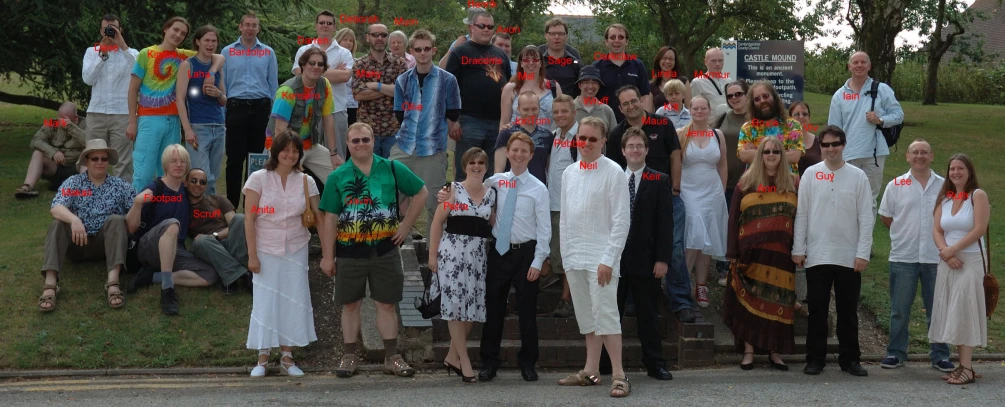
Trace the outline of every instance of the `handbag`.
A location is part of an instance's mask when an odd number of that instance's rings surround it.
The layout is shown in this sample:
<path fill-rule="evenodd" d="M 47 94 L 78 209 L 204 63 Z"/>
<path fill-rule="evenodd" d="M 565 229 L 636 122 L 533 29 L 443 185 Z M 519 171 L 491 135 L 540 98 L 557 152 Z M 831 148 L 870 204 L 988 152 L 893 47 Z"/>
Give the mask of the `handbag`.
<path fill-rule="evenodd" d="M 429 277 L 424 279 L 424 287 L 423 295 L 415 298 L 414 303 L 415 309 L 419 311 L 421 315 L 424 319 L 431 319 L 440 316 L 441 312 L 441 295 L 437 295 L 433 298 L 430 293 L 431 285 L 430 283 L 432 278 L 437 278 L 435 273 L 430 270 Z"/>
<path fill-rule="evenodd" d="M 303 176 L 303 186 L 306 204 L 306 208 L 302 215 L 302 225 L 308 228 L 315 227 L 316 223 L 316 218 L 314 213 L 309 195 L 307 179 L 307 175 L 305 173 Z"/>

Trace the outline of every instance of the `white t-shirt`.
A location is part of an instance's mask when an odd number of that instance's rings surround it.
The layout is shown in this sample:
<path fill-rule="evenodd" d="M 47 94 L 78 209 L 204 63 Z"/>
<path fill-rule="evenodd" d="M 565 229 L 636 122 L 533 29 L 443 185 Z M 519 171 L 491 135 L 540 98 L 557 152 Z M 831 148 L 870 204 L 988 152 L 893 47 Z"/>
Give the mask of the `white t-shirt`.
<path fill-rule="evenodd" d="M 806 267 L 821 265 L 835 265 L 853 268 L 855 258 L 869 260 L 875 216 L 872 210 L 872 195 L 868 179 L 863 171 L 847 163 L 835 171 L 831 171 L 823 161 L 808 168 L 800 179 L 792 256 L 806 255 Z"/>

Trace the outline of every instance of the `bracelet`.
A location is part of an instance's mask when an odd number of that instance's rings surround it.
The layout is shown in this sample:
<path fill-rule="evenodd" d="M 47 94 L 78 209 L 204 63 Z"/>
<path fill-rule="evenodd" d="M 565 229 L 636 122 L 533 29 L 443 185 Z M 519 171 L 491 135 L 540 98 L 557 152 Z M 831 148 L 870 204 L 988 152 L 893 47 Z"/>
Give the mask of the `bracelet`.
<path fill-rule="evenodd" d="M 337 152 L 332 152 L 331 151 L 330 156 L 336 156 L 337 154 Z"/>
<path fill-rule="evenodd" d="M 381 90 L 382 84 L 381 82 L 377 82 L 377 91 L 379 92 Z"/>

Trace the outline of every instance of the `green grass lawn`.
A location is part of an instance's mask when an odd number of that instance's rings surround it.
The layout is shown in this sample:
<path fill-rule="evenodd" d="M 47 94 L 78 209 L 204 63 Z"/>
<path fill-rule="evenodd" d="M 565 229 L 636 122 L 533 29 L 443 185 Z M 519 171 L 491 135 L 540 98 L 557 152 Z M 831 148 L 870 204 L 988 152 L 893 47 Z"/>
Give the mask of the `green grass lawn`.
<path fill-rule="evenodd" d="M 0 281 L 0 309 L 7 310 L 0 322 L 0 369 L 147 367 L 180 366 L 245 366 L 253 355 L 244 349 L 251 298 L 243 293 L 225 297 L 216 289 L 180 288 L 181 316 L 170 318 L 160 314 L 158 289 L 147 289 L 128 297 L 125 309 L 111 311 L 105 303 L 103 261 L 64 265 L 57 312 L 41 315 L 36 306 L 43 282 L 39 272 L 45 233 L 51 218 L 47 211 L 54 193 L 46 191 L 47 182 L 39 181 L 40 198 L 17 202 L 12 193 L 21 184 L 30 154 L 29 140 L 45 118 L 54 117 L 56 112 L 37 108 L 0 104 Z M 928 138 L 936 153 L 935 170 L 944 174 L 948 155 L 963 151 L 975 159 L 982 186 L 992 197 L 992 225 L 1003 225 L 1005 213 L 995 210 L 1005 178 L 1005 161 L 993 158 L 1004 143 L 994 134 L 1005 125 L 1005 109 L 995 106 L 960 105 L 922 106 L 916 103 L 904 103 L 908 121 L 901 147 L 887 160 L 886 180 L 908 171 L 902 153 L 912 138 Z M 889 307 L 887 256 L 890 247 L 887 229 L 878 222 L 874 235 L 874 258 L 865 274 L 862 293 L 864 304 L 876 314 L 881 325 L 888 326 Z M 919 298 L 912 313 L 911 353 L 927 353 L 926 330 Z M 1005 317 L 1000 310 L 989 323 L 989 352 L 1000 352 L 997 343 L 1005 330 Z M 830 95 L 806 94 L 818 124 L 824 124 Z M 994 229 L 993 247 L 997 253 L 1003 237 L 1002 228 Z M 993 268 L 1003 280 L 1002 262 L 996 258 Z"/>

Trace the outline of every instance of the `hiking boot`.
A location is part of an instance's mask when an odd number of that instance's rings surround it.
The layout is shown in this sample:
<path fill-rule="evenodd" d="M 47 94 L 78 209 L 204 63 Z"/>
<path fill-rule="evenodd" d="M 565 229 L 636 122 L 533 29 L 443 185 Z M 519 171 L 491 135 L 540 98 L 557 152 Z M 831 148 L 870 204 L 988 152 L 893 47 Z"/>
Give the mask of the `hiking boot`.
<path fill-rule="evenodd" d="M 400 354 L 396 354 L 389 357 L 385 358 L 384 367 L 384 373 L 390 375 L 395 375 L 401 377 L 409 377 L 414 376 L 415 370 L 403 360 Z"/>
<path fill-rule="evenodd" d="M 353 376 L 356 372 L 359 361 L 356 355 L 352 353 L 350 353 L 342 356 L 336 371 L 336 376 L 342 378 L 348 378 Z"/>
<path fill-rule="evenodd" d="M 560 300 L 560 301 L 553 312 L 553 317 L 558 318 L 568 318 L 574 316 L 574 309 L 573 305 L 570 301 Z"/>
<path fill-rule="evenodd" d="M 162 289 L 160 303 L 162 312 L 166 315 L 171 316 L 177 315 L 179 313 L 178 298 L 173 287 L 167 289 Z"/>

